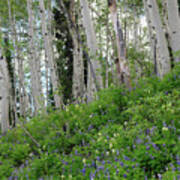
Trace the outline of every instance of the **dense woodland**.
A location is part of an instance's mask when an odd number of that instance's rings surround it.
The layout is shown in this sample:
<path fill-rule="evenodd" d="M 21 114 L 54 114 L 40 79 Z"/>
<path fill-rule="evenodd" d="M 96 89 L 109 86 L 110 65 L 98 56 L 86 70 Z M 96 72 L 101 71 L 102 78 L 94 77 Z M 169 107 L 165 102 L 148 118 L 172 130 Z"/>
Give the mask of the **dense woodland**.
<path fill-rule="evenodd" d="M 175 0 L 0 0 L 0 179 L 18 180 L 31 179 L 29 180 L 88 179 L 93 180 L 98 179 L 119 180 L 124 179 L 135 180 L 154 179 L 173 180 L 180 179 L 180 49 L 180 0 Z"/>

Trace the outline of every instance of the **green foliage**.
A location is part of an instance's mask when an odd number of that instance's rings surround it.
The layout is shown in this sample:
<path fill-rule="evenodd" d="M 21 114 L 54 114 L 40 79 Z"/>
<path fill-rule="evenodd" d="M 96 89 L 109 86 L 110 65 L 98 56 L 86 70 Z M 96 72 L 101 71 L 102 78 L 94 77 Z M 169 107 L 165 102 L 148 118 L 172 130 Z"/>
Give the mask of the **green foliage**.
<path fill-rule="evenodd" d="M 112 87 L 99 93 L 99 99 L 89 104 L 71 105 L 67 106 L 61 111 L 51 112 L 47 115 L 42 115 L 33 119 L 25 125 L 25 129 L 30 133 L 32 137 L 28 136 L 25 132 L 23 128 L 19 127 L 12 130 L 0 138 L 0 179 L 7 179 L 8 177 L 22 179 L 37 179 L 41 178 L 48 179 L 127 179 L 155 179 L 163 177 L 163 179 L 179 179 L 178 173 L 180 166 L 180 145 L 179 138 L 180 134 L 179 130 L 180 108 L 180 69 L 178 64 L 176 69 L 162 80 L 155 77 L 145 78 L 137 83 L 131 90 Z M 32 138 L 38 142 L 40 146 L 37 145 Z"/>

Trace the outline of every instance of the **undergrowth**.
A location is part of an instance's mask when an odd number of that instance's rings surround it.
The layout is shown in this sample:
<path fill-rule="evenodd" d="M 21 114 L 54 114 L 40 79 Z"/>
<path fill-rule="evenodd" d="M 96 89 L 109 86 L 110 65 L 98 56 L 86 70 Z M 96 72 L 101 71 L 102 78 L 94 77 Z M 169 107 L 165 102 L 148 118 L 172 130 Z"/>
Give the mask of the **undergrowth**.
<path fill-rule="evenodd" d="M 108 179 L 112 180 L 127 179 L 131 180 L 156 179 L 172 180 L 176 179 L 180 179 L 180 135 L 179 123 L 180 119 L 180 68 L 178 65 L 176 69 L 162 80 L 153 76 L 140 81 L 131 89 L 118 88 L 114 87 L 101 91 L 98 99 L 89 104 L 72 105 L 66 106 L 64 110 L 51 112 L 47 115 L 39 115 L 23 125 L 21 124 L 16 128 L 9 130 L 7 134 L 0 137 L 0 179 L 28 179 L 32 180 L 43 179 L 75 179 L 79 180 L 88 179 Z"/>

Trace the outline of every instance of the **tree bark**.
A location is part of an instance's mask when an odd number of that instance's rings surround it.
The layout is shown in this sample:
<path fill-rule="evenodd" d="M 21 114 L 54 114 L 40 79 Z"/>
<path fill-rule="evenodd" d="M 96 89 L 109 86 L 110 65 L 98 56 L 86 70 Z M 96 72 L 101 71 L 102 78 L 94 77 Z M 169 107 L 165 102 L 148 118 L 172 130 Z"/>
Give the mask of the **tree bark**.
<path fill-rule="evenodd" d="M 85 31 L 87 40 L 87 44 L 90 56 L 92 60 L 92 65 L 95 71 L 97 79 L 97 82 L 99 85 L 101 89 L 103 85 L 102 81 L 102 77 L 100 73 L 101 69 L 101 67 L 100 62 L 96 59 L 97 57 L 97 47 L 96 36 L 92 20 L 90 16 L 90 11 L 87 0 L 80 0 L 80 3 L 82 11 L 81 10 L 83 20 L 83 24 Z M 88 65 L 88 82 L 87 87 L 88 101 L 92 101 L 94 94 L 97 90 L 96 89 L 96 82 L 94 82 L 94 81 L 90 65 L 90 62 Z"/>
<path fill-rule="evenodd" d="M 169 28 L 168 29 L 169 31 L 170 43 L 174 56 L 174 58 L 175 62 L 180 62 L 180 56 L 178 52 L 180 51 L 180 20 L 179 13 L 178 4 L 177 0 L 166 0 L 167 5 L 168 21 Z M 178 55 L 175 54 L 178 53 Z"/>
<path fill-rule="evenodd" d="M 120 83 L 124 83 L 126 86 L 126 87 L 130 88 L 131 87 L 130 80 L 130 72 L 126 58 L 125 48 L 125 44 L 122 29 L 118 18 L 117 7 L 116 0 L 108 0 L 108 4 L 110 13 L 111 14 L 112 22 L 113 24 L 116 37 L 117 51 L 118 59 L 116 61 L 116 65 L 118 74 L 118 78 Z"/>
<path fill-rule="evenodd" d="M 8 71 L 7 63 L 5 59 L 3 57 L 2 51 L 0 48 L 0 118 L 1 128 L 1 132 L 4 133 L 8 130 L 9 126 L 9 116 L 10 98 L 10 81 Z"/>
<path fill-rule="evenodd" d="M 45 54 L 48 59 L 48 63 L 50 67 L 51 81 L 52 81 L 53 91 L 54 99 L 56 108 L 60 108 L 63 102 L 62 103 L 62 98 L 59 94 L 58 91 L 60 87 L 59 77 L 57 75 L 57 68 L 56 64 L 54 60 L 53 53 L 52 41 L 50 35 L 50 34 L 47 29 L 48 25 L 46 19 L 46 15 L 45 11 L 44 0 L 39 0 L 40 11 L 41 15 L 41 22 L 43 38 L 44 38 Z"/>
<path fill-rule="evenodd" d="M 82 98 L 84 94 L 84 86 L 85 88 L 84 81 L 84 72 L 83 55 L 83 50 L 77 37 L 76 32 L 77 27 L 76 26 L 75 10 L 74 3 L 75 3 L 74 0 L 72 0 L 70 3 L 70 14 L 69 12 L 71 19 L 72 24 L 73 22 L 73 26 L 71 27 L 69 27 L 73 42 L 73 97 L 74 97 L 76 102 L 80 101 L 78 99 L 78 98 Z"/>
<path fill-rule="evenodd" d="M 161 78 L 170 71 L 170 58 L 167 41 L 166 42 L 165 34 L 163 30 L 163 26 L 162 24 L 160 15 L 158 7 L 156 0 L 144 0 L 145 6 L 149 8 L 148 9 L 151 21 L 152 21 L 153 27 L 156 33 L 158 49 L 159 49 L 159 54 L 160 58 L 156 60 L 160 61 L 158 62 L 157 62 L 159 73 L 159 74 Z"/>
<path fill-rule="evenodd" d="M 43 107 L 44 101 L 42 93 L 41 81 L 40 74 L 40 64 L 39 59 L 37 59 L 36 55 L 35 40 L 34 23 L 34 18 L 32 6 L 32 0 L 27 0 L 28 17 L 29 27 L 29 40 L 30 38 L 29 45 L 29 62 L 31 74 L 31 82 L 32 88 L 31 86 L 32 92 L 33 101 L 34 109 L 34 113 L 37 114 L 39 110 Z"/>

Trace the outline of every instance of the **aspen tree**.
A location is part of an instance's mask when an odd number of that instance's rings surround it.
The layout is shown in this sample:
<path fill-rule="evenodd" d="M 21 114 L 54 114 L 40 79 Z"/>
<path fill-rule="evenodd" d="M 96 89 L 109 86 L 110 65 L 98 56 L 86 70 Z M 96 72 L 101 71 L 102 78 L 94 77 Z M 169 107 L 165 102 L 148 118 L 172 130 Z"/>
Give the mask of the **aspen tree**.
<path fill-rule="evenodd" d="M 175 54 L 174 58 L 175 60 L 175 62 L 180 62 L 180 56 L 176 56 L 176 53 L 180 51 L 180 22 L 179 11 L 178 4 L 177 0 L 166 0 L 167 8 L 168 19 L 168 23 L 169 29 L 168 27 L 169 32 L 171 48 L 172 48 L 173 54 Z"/>
<path fill-rule="evenodd" d="M 4 133 L 8 130 L 9 126 L 9 115 L 10 97 L 10 81 L 8 71 L 7 63 L 5 59 L 3 58 L 2 49 L 0 46 L 0 117 L 1 129 L 2 133 Z"/>
<path fill-rule="evenodd" d="M 157 44 L 159 51 L 159 58 L 157 58 L 157 63 L 159 74 L 161 78 L 170 71 L 170 58 L 167 41 L 166 42 L 165 34 L 163 30 L 163 27 L 160 15 L 158 6 L 156 0 L 144 0 L 144 3 L 146 7 L 148 7 L 147 11 L 149 11 L 150 19 L 151 23 L 152 21 L 154 31 L 156 32 Z"/>
<path fill-rule="evenodd" d="M 34 18 L 32 6 L 32 0 L 27 0 L 28 19 L 29 27 L 29 62 L 31 74 L 31 85 L 33 101 L 34 108 L 34 112 L 36 115 L 41 108 L 43 103 L 43 99 L 41 83 L 40 72 L 40 63 L 38 58 L 37 60 L 36 51 L 37 51 L 35 43 L 35 39 L 34 24 Z"/>
<path fill-rule="evenodd" d="M 88 51 L 90 55 L 93 68 L 94 68 L 96 75 L 97 78 L 96 78 L 98 85 L 99 83 L 100 88 L 102 88 L 102 77 L 100 73 L 101 69 L 101 67 L 100 63 L 97 59 L 97 49 L 98 49 L 97 45 L 96 36 L 92 20 L 90 15 L 90 11 L 87 0 L 80 0 L 81 10 L 82 8 L 81 14 L 82 12 L 83 25 L 85 30 L 87 41 Z M 93 77 L 90 65 L 90 63 L 88 63 L 88 80 L 87 89 L 88 101 L 91 101 L 93 98 L 95 92 L 97 91 L 96 86 Z"/>
<path fill-rule="evenodd" d="M 40 11 L 41 15 L 41 20 L 42 32 L 44 41 L 45 51 L 46 57 L 48 58 L 48 62 L 50 70 L 52 84 L 53 88 L 53 92 L 55 104 L 56 108 L 57 108 L 61 107 L 62 103 L 62 97 L 58 94 L 58 90 L 60 87 L 59 77 L 57 75 L 57 67 L 53 57 L 52 41 L 51 40 L 50 33 L 49 33 L 47 28 L 48 26 L 46 19 L 46 12 L 44 4 L 44 0 L 39 0 Z"/>
<path fill-rule="evenodd" d="M 125 44 L 122 30 L 118 17 L 117 9 L 117 5 L 116 0 L 108 0 L 109 11 L 110 11 L 112 21 L 116 37 L 117 51 L 118 59 L 116 61 L 117 70 L 118 76 L 120 83 L 125 83 L 126 87 L 131 87 L 130 82 L 130 72 L 127 61 L 126 57 L 125 48 Z"/>

